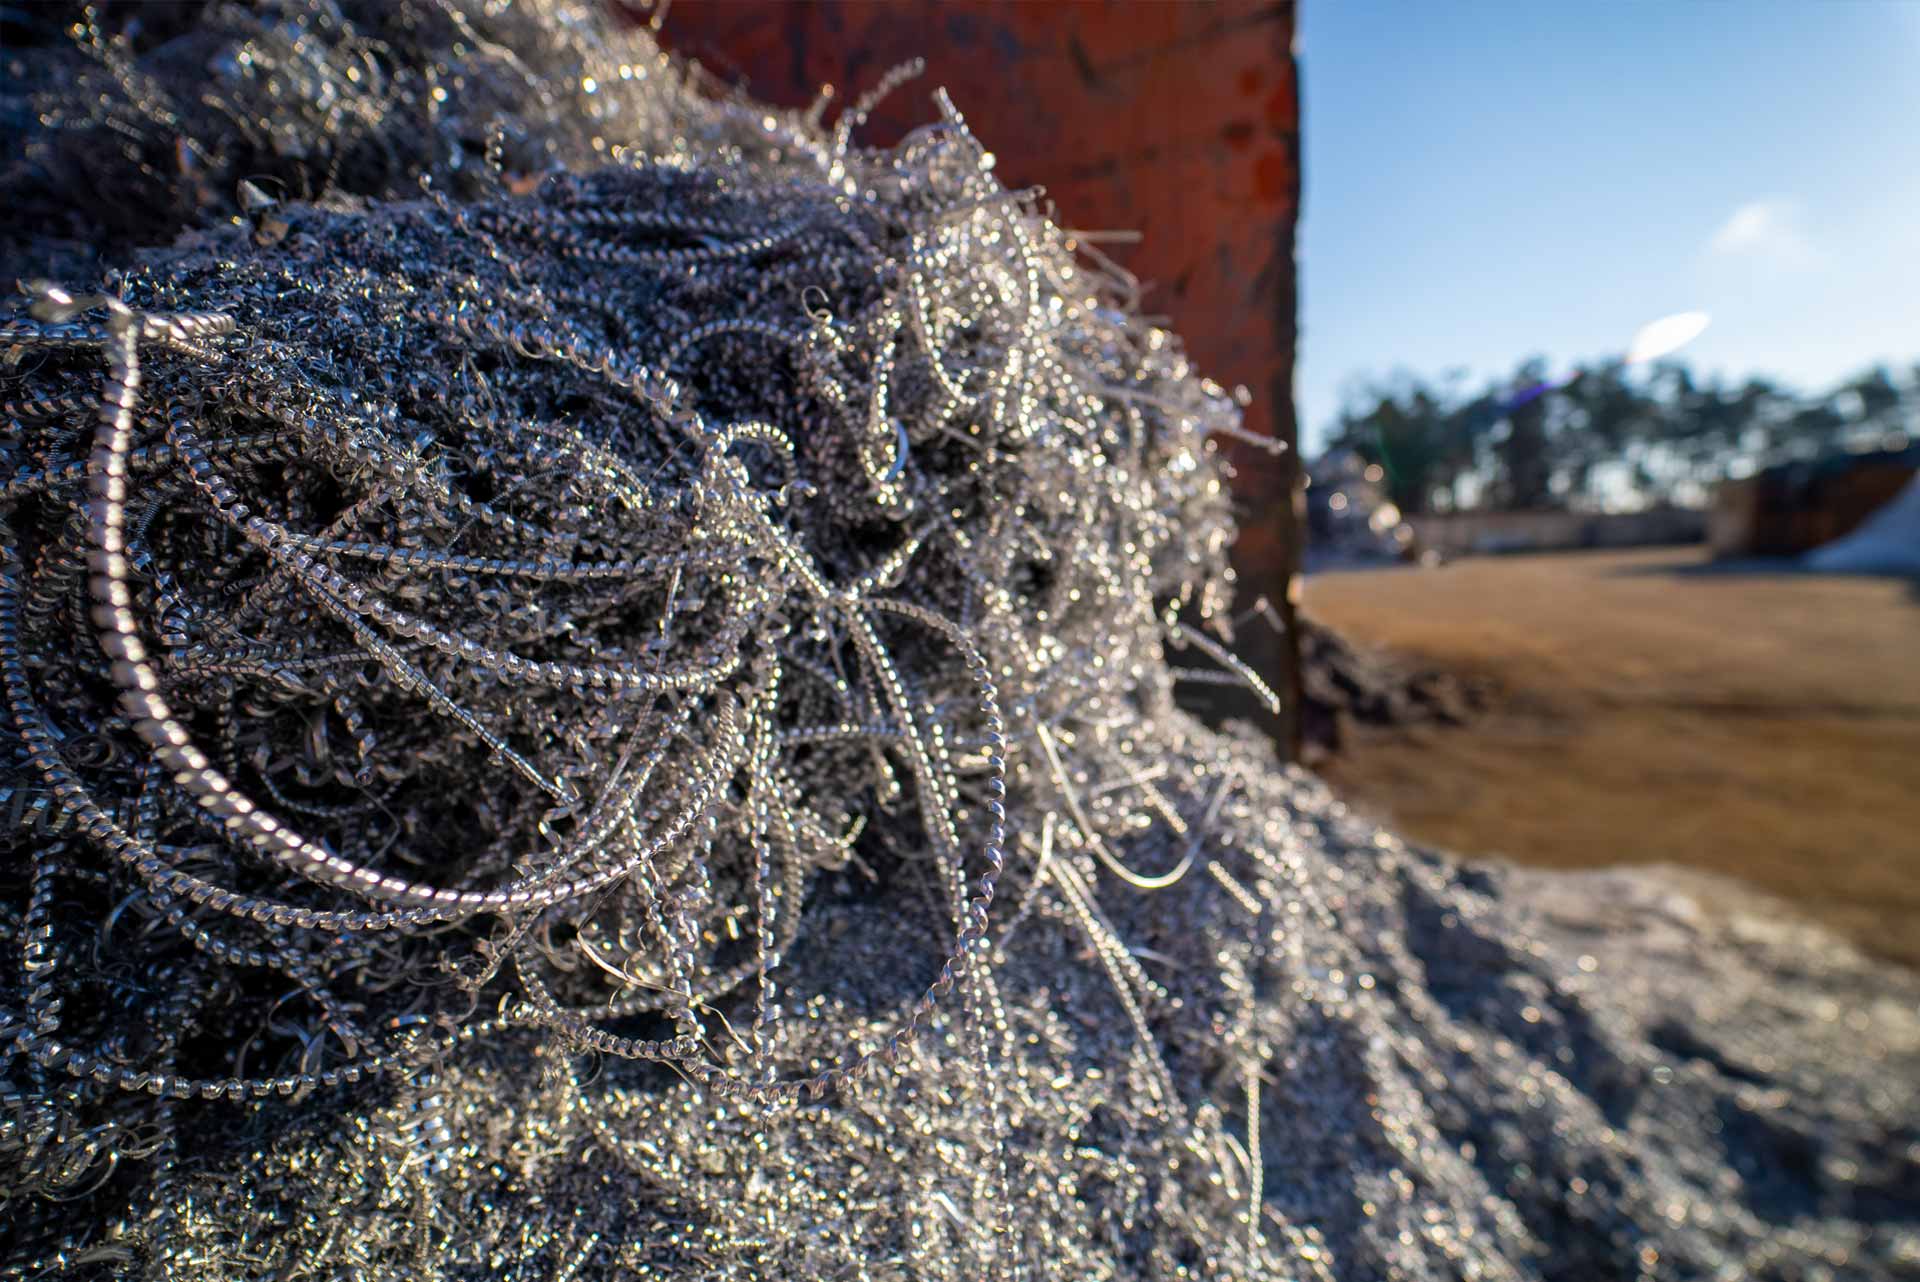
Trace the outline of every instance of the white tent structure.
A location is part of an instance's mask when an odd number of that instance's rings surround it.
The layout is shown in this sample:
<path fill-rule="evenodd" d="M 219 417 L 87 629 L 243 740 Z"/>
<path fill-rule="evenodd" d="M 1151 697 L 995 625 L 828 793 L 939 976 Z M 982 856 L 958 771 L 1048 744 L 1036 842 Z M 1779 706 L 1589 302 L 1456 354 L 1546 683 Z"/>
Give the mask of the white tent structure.
<path fill-rule="evenodd" d="M 1920 574 L 1920 473 L 1916 475 L 1907 485 L 1852 532 L 1806 553 L 1801 560 L 1808 569 L 1831 573 Z"/>

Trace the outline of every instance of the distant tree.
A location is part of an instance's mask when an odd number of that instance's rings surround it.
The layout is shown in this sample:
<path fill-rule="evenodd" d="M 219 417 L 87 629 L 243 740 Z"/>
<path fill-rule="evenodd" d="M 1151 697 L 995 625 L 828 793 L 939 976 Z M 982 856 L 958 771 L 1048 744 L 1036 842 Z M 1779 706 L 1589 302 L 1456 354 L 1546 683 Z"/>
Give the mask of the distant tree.
<path fill-rule="evenodd" d="M 1602 504 L 1628 494 L 1646 502 L 1694 501 L 1741 462 L 1754 466 L 1776 456 L 1809 457 L 1910 425 L 1920 408 L 1920 363 L 1903 382 L 1884 367 L 1870 368 L 1813 398 L 1800 398 L 1763 377 L 1732 385 L 1668 361 L 1641 375 L 1617 361 L 1595 363 L 1549 385 L 1541 358 L 1524 361 L 1513 375 L 1468 396 L 1457 374 L 1436 387 L 1409 373 L 1353 385 L 1330 444 L 1352 449 L 1383 468 L 1386 493 L 1406 512 L 1417 515 L 1467 492 L 1482 506 L 1501 508 Z"/>
<path fill-rule="evenodd" d="M 1789 449 L 1804 455 L 1814 455 L 1829 450 L 1839 443 L 1843 431 L 1847 425 L 1847 419 L 1833 404 L 1831 400 L 1823 400 L 1796 410 L 1787 420 L 1785 436 Z"/>
<path fill-rule="evenodd" d="M 1505 410 L 1508 429 L 1495 448 L 1500 471 L 1494 487 L 1500 506 L 1518 510 L 1548 506 L 1552 498 L 1550 483 L 1554 465 L 1548 439 L 1549 396 L 1544 393 L 1545 362 L 1535 357 L 1522 364 L 1513 379 L 1513 391 Z"/>
<path fill-rule="evenodd" d="M 1736 444 L 1738 455 L 1750 457 L 1768 437 L 1771 425 L 1792 413 L 1793 396 L 1784 389 L 1764 378 L 1748 378 L 1738 393 L 1743 410 L 1742 436 Z"/>
<path fill-rule="evenodd" d="M 1451 501 L 1463 477 L 1474 476 L 1484 482 L 1480 460 L 1488 453 L 1488 443 L 1492 430 L 1501 418 L 1503 398 L 1491 389 L 1470 400 L 1457 406 L 1448 414 L 1444 428 L 1448 459 L 1452 466 L 1446 486 Z"/>
<path fill-rule="evenodd" d="M 1733 459 L 1738 457 L 1763 400 L 1763 394 L 1751 384 L 1741 388 L 1727 388 L 1717 377 L 1698 384 L 1682 369 L 1675 378 L 1672 398 L 1663 410 L 1673 454 L 1689 479 L 1703 486 L 1723 479 Z"/>
<path fill-rule="evenodd" d="M 1903 401 L 1902 390 L 1894 383 L 1890 373 L 1884 366 L 1876 366 L 1843 385 L 1841 391 L 1853 400 L 1855 407 L 1854 422 L 1858 425 L 1875 428 L 1884 428 L 1892 425 Z"/>
<path fill-rule="evenodd" d="M 1449 443 L 1446 410 L 1433 390 L 1411 379 L 1398 388 L 1374 386 L 1362 391 L 1359 402 L 1345 409 L 1331 444 L 1352 449 L 1369 462 L 1381 465 L 1387 496 L 1405 513 L 1418 514 L 1428 511 L 1435 491 L 1449 486 L 1463 463 Z"/>
<path fill-rule="evenodd" d="M 1572 479 L 1575 497 L 1590 494 L 1596 470 L 1606 463 L 1623 461 L 1630 446 L 1650 433 L 1657 419 L 1658 407 L 1646 393 L 1627 379 L 1625 366 L 1617 360 L 1583 369 L 1559 395 L 1568 407 L 1558 449 L 1563 468 Z"/>

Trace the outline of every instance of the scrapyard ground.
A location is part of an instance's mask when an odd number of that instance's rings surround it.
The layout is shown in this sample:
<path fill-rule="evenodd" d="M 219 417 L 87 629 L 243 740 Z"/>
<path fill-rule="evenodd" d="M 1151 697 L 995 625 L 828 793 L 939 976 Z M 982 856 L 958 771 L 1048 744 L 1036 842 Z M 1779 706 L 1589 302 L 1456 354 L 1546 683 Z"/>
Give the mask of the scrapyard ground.
<path fill-rule="evenodd" d="M 1549 868 L 1665 863 L 1737 877 L 1802 909 L 1878 954 L 1920 965 L 1920 585 L 1900 580 L 1811 575 L 1771 566 L 1712 566 L 1701 548 L 1477 558 L 1436 570 L 1402 569 L 1325 574 L 1309 580 L 1306 602 L 1313 616 L 1353 641 L 1457 674 L 1488 694 L 1484 711 L 1463 725 L 1348 726 L 1340 751 L 1317 767 L 1352 805 L 1390 820 L 1411 839 Z"/>

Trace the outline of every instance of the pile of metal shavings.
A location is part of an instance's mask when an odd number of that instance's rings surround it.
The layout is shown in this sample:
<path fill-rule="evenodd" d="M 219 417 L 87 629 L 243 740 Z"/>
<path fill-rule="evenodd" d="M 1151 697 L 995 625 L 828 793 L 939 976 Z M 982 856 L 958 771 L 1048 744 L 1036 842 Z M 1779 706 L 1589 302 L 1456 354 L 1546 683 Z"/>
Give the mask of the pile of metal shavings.
<path fill-rule="evenodd" d="M 1008 192 L 952 107 L 890 150 L 855 144 L 861 111 L 788 113 L 717 93 L 638 33 L 567 5 L 302 3 L 206 7 L 129 35 L 113 7 L 45 61 L 12 154 L 47 220 L 8 228 L 15 249 L 104 233 L 71 174 L 113 178 L 116 151 L 167 249 L 126 257 L 102 280 L 33 281 L 0 323 L 0 765 L 8 830 L 0 863 L 0 1276 L 12 1278 L 1897 1278 L 1920 1267 L 1920 987 L 1827 940 L 1651 906 L 1609 921 L 1573 893 L 1427 856 L 1358 820 L 1254 738 L 1215 734 L 1175 707 L 1179 684 L 1231 675 L 1230 516 L 1211 439 L 1240 431 L 1236 406 L 1130 310 L 1130 283 L 1085 258 L 1028 194 Z M 233 211 L 193 192 L 267 147 L 335 176 L 304 203 L 241 187 Z M 444 139 L 481 138 L 456 185 Z"/>

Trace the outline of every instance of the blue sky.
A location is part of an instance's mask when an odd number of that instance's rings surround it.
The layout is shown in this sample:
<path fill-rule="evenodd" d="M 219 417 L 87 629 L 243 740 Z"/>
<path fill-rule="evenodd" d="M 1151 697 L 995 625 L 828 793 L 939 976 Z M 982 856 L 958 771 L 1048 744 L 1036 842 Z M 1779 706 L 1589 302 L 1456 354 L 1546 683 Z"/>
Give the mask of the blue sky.
<path fill-rule="evenodd" d="M 1305 447 L 1317 448 L 1355 377 L 1405 368 L 1430 378 L 1463 368 L 1475 383 L 1539 352 L 1553 367 L 1621 352 L 1641 324 L 1676 311 L 1708 310 L 1714 323 L 1683 355 L 1697 368 L 1737 376 L 1763 372 L 1808 390 L 1881 359 L 1907 366 L 1920 359 L 1920 0 L 1688 0 L 1576 3 L 1537 0 L 1413 3 L 1308 0 L 1300 24 L 1307 183 L 1301 230 L 1302 331 L 1297 389 Z"/>

